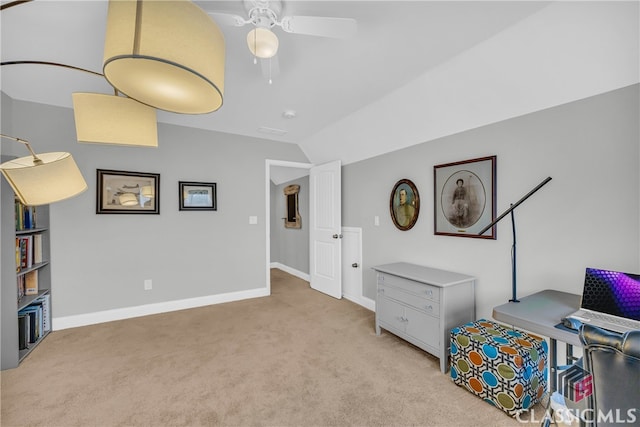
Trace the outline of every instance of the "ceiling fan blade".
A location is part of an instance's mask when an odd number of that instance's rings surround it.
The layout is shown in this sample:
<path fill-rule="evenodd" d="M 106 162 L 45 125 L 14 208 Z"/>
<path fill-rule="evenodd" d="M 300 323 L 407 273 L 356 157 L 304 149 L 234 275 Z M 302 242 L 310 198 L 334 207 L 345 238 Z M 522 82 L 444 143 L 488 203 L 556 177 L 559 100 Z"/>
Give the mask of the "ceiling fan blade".
<path fill-rule="evenodd" d="M 231 14 L 218 12 L 207 12 L 208 15 L 212 17 L 215 22 L 220 25 L 240 27 L 245 25 L 250 22 L 245 19 L 238 15 Z"/>
<path fill-rule="evenodd" d="M 267 59 L 260 59 L 261 70 L 263 77 L 269 81 L 278 76 L 280 73 L 279 62 L 277 55 Z"/>
<path fill-rule="evenodd" d="M 349 18 L 317 17 L 313 16 L 285 16 L 279 24 L 285 32 L 335 38 L 349 38 L 356 34 L 357 28 L 357 23 L 355 19 Z"/>

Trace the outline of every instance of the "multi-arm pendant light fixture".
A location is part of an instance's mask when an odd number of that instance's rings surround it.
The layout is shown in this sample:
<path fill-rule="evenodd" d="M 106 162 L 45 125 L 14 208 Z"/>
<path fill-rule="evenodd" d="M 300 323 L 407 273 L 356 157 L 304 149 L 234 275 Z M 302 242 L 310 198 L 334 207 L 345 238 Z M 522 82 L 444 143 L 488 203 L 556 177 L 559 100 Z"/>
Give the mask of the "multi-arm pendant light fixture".
<path fill-rule="evenodd" d="M 223 103 L 225 46 L 223 34 L 213 20 L 200 8 L 188 0 L 155 1 L 151 0 L 111 0 L 109 4 L 104 52 L 103 73 L 110 84 L 122 93 L 140 102 L 166 111 L 189 114 L 209 113 L 219 109 Z"/>
<path fill-rule="evenodd" d="M 5 61 L 1 65 L 26 64 L 52 65 L 83 71 L 103 77 L 115 88 L 116 94 L 73 93 L 74 114 L 78 142 L 99 143 L 151 147 L 157 147 L 157 124 L 155 108 L 177 113 L 200 114 L 215 111 L 223 104 L 225 47 L 223 35 L 213 20 L 201 9 L 189 0 L 110 0 L 109 4 L 104 51 L 103 74 L 64 64 L 40 61 Z M 4 9 L 23 2 L 16 1 L 2 7 Z M 127 95 L 118 97 L 118 92 Z"/>
<path fill-rule="evenodd" d="M 79 194 L 87 189 L 87 185 L 71 154 L 66 152 L 53 152 L 36 155 L 27 140 L 0 134 L 0 137 L 10 139 L 24 144 L 32 155 L 19 158 L 0 164 L 0 170 L 7 180 L 22 203 L 26 205 L 34 206 L 47 204 L 63 200 Z"/>

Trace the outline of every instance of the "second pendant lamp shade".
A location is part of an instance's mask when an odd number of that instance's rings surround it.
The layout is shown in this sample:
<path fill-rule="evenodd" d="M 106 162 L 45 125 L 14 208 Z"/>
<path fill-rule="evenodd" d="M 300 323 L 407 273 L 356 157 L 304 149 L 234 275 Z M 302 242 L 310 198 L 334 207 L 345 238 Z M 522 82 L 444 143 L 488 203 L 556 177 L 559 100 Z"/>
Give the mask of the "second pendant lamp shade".
<path fill-rule="evenodd" d="M 156 110 L 153 108 L 126 97 L 92 93 L 72 93 L 76 128 L 77 140 L 82 143 L 99 143 L 132 146 L 153 147 L 158 147 Z"/>
<path fill-rule="evenodd" d="M 122 93 L 140 102 L 166 111 L 189 114 L 201 114 L 216 111 L 223 104 L 225 47 L 223 34 L 213 20 L 200 8 L 188 0 L 155 1 L 151 0 L 111 0 L 109 4 L 105 42 L 103 72 L 109 83 Z"/>

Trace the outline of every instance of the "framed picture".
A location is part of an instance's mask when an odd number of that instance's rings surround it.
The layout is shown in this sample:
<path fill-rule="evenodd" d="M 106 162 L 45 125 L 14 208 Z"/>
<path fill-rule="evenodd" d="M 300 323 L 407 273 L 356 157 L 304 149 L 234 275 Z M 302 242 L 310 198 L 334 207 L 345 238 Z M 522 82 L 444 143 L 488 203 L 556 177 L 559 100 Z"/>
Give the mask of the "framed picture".
<path fill-rule="evenodd" d="M 179 210 L 198 210 L 196 211 L 208 210 L 217 211 L 216 196 L 216 183 L 196 182 L 189 182 L 179 181 Z"/>
<path fill-rule="evenodd" d="M 159 194 L 160 174 L 97 169 L 97 197 L 96 214 L 159 214 Z"/>
<path fill-rule="evenodd" d="M 286 217 L 284 219 L 285 228 L 290 228 L 301 229 L 301 216 L 299 212 L 299 199 L 300 185 L 292 184 L 285 187 L 283 191 L 285 196 L 285 207 Z"/>
<path fill-rule="evenodd" d="M 419 193 L 413 182 L 407 179 L 402 179 L 396 183 L 392 190 L 390 198 L 390 214 L 393 222 L 396 227 L 403 231 L 411 229 L 415 224 L 419 215 L 420 203 Z"/>
<path fill-rule="evenodd" d="M 496 211 L 496 156 L 479 158 L 434 166 L 434 234 L 441 235 L 495 239 L 495 226 L 488 230 L 482 235 L 477 234 L 495 219 Z"/>

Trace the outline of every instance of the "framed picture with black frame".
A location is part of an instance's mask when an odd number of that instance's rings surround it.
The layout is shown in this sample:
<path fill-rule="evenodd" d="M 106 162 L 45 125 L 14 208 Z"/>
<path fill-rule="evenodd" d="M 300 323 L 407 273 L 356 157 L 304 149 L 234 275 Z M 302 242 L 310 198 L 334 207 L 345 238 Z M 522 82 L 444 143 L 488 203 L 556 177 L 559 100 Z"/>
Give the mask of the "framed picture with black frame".
<path fill-rule="evenodd" d="M 484 157 L 438 165 L 434 166 L 434 234 L 439 235 L 492 239 L 496 238 L 495 226 L 483 234 L 478 234 L 481 230 L 492 223 L 496 215 L 496 156 Z"/>
<path fill-rule="evenodd" d="M 160 174 L 153 173 L 97 169 L 97 185 L 96 214 L 160 214 L 159 196 Z"/>
<path fill-rule="evenodd" d="M 217 184 L 209 182 L 193 182 L 179 181 L 179 211 L 217 211 Z"/>

